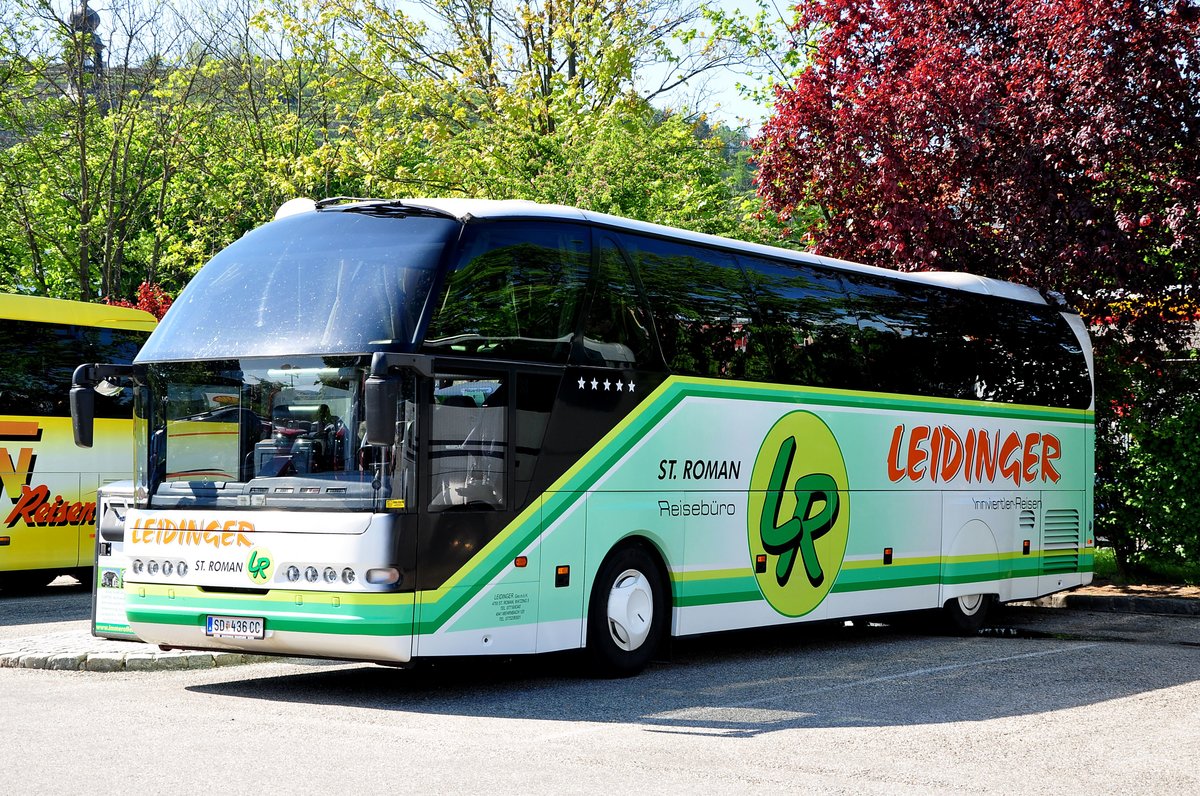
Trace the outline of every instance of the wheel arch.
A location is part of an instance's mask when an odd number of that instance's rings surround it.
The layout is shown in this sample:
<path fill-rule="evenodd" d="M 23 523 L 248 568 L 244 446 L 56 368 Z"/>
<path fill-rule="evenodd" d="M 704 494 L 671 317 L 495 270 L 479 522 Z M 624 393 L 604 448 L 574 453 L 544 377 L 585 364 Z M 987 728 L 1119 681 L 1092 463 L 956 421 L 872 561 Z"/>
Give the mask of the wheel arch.
<path fill-rule="evenodd" d="M 607 560 L 627 548 L 640 548 L 650 556 L 666 590 L 665 596 L 668 619 L 665 625 L 665 635 L 670 636 L 675 635 L 675 586 L 662 545 L 656 541 L 653 534 L 644 530 L 635 530 L 614 541 L 597 561 L 594 567 L 589 567 L 588 581 L 586 585 L 586 593 L 589 606 L 596 587 L 597 576 Z"/>

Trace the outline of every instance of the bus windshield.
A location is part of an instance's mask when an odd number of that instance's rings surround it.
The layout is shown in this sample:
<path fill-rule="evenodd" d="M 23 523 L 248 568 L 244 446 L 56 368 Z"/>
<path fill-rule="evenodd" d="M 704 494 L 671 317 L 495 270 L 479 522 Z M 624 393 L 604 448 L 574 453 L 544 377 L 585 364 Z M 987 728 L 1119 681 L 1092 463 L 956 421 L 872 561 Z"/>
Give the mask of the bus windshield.
<path fill-rule="evenodd" d="M 409 474 L 395 472 L 392 449 L 364 445 L 362 397 L 367 368 L 359 358 L 349 357 L 250 359 L 146 366 L 147 392 L 155 398 L 139 405 L 139 417 L 150 423 L 149 450 L 138 456 L 138 482 L 148 487 L 153 505 L 161 507 L 290 508 L 337 510 L 379 510 L 384 500 L 402 496 Z M 400 422 L 409 423 L 413 416 L 411 390 L 406 390 L 400 408 Z M 397 451 L 402 468 L 416 458 Z"/>
<path fill-rule="evenodd" d="M 230 358 L 295 354 L 359 354 L 379 350 L 411 350 L 446 246 L 456 238 L 460 223 L 447 218 L 407 214 L 399 209 L 387 214 L 346 211 L 315 213 L 285 218 L 251 232 L 216 256 L 194 277 L 138 356 L 137 362 Z"/>

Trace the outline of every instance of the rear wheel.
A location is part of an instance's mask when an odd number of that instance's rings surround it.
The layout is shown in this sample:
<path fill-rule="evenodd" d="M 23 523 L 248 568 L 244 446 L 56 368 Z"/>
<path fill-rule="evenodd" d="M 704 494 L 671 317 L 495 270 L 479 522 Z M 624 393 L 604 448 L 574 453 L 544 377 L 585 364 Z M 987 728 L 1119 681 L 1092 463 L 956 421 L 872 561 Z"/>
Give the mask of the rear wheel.
<path fill-rule="evenodd" d="M 663 636 L 667 611 L 666 595 L 662 577 L 651 555 L 642 548 L 632 546 L 619 549 L 610 554 L 601 567 L 594 584 L 589 605 L 587 650 L 596 673 L 607 677 L 621 677 L 635 674 L 644 668 L 656 652 Z"/>
<path fill-rule="evenodd" d="M 952 632 L 963 634 L 974 633 L 983 627 L 990 609 L 994 601 L 994 596 L 987 594 L 974 594 L 961 596 L 947 601 L 943 607 L 943 618 L 945 626 Z"/>

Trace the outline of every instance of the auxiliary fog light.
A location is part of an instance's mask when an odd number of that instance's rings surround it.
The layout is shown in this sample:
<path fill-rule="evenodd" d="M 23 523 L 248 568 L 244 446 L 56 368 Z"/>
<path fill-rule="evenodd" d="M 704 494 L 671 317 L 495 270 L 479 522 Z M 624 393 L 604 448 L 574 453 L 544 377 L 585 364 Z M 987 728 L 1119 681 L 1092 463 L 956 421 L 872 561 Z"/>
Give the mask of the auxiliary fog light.
<path fill-rule="evenodd" d="M 159 563 L 155 560 L 150 560 L 147 564 L 147 574 L 151 576 L 155 576 L 159 573 L 160 567 Z"/>
<path fill-rule="evenodd" d="M 323 569 L 323 577 L 326 582 L 331 584 L 336 582 L 338 578 L 338 574 L 334 568 L 328 566 Z"/>
<path fill-rule="evenodd" d="M 144 562 L 140 559 L 134 559 L 132 563 L 132 570 L 134 574 L 140 574 L 144 571 L 145 566 Z"/>
<path fill-rule="evenodd" d="M 353 584 L 356 579 L 355 571 L 349 567 L 345 567 L 341 573 L 342 581 L 346 584 Z"/>
<path fill-rule="evenodd" d="M 289 565 L 285 571 L 286 579 L 290 582 L 297 582 L 300 578 L 300 571 L 298 567 L 294 565 Z"/>
<path fill-rule="evenodd" d="M 317 582 L 319 575 L 318 570 L 313 566 L 307 566 L 304 572 L 305 580 L 311 583 Z"/>
<path fill-rule="evenodd" d="M 365 578 L 368 583 L 376 585 L 392 585 L 397 583 L 400 578 L 400 572 L 395 568 L 373 568 L 367 570 Z"/>

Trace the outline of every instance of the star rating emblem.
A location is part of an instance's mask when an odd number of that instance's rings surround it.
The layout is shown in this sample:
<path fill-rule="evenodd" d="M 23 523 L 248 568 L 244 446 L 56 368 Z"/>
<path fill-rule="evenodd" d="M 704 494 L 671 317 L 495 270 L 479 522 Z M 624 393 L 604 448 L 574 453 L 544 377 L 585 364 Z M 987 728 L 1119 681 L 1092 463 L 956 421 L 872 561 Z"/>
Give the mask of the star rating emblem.
<path fill-rule="evenodd" d="M 576 383 L 579 390 L 586 390 L 590 388 L 593 391 L 599 391 L 602 385 L 604 391 L 611 391 L 615 388 L 616 392 L 623 392 L 634 393 L 636 386 L 632 380 L 625 382 L 619 379 L 615 380 L 610 379 L 606 379 L 602 382 L 597 378 L 593 377 L 590 381 L 584 376 L 581 376 Z"/>

